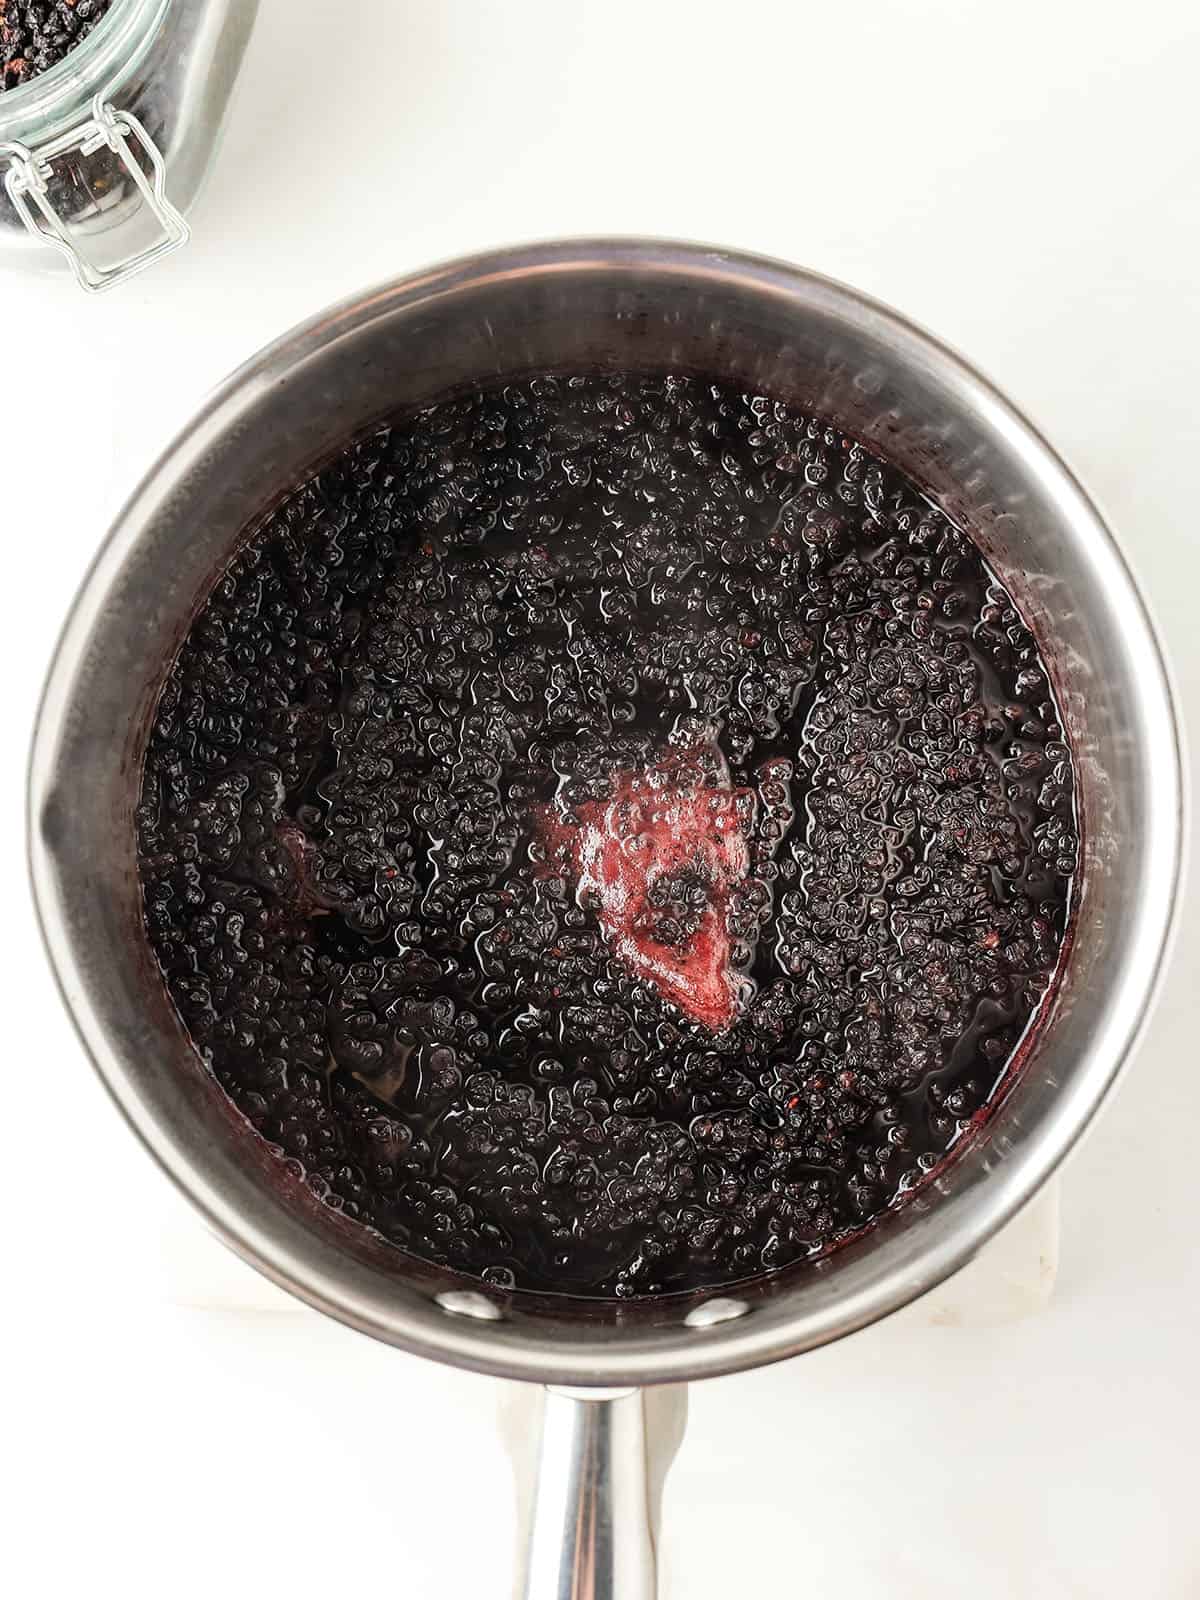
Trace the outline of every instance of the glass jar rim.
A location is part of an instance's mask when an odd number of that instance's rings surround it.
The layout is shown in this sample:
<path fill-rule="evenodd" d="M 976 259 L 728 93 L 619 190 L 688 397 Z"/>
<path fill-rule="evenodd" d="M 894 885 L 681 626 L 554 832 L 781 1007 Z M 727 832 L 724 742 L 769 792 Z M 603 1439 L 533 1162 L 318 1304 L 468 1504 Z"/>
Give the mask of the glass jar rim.
<path fill-rule="evenodd" d="M 22 124 L 45 123 L 63 110 L 71 110 L 111 83 L 120 80 L 140 56 L 141 49 L 157 26 L 172 0 L 113 0 L 112 6 L 92 32 L 57 63 L 20 86 L 0 93 L 0 142 L 19 137 Z"/>

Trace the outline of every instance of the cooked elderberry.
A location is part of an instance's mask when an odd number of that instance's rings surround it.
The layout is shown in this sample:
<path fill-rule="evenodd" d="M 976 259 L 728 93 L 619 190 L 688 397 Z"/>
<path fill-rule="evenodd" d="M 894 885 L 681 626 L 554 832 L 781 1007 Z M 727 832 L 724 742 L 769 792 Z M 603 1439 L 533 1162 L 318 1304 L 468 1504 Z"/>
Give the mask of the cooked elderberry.
<path fill-rule="evenodd" d="M 177 1012 L 220 1085 L 266 1142 L 297 1162 L 321 1198 L 408 1252 L 496 1284 L 624 1298 L 728 1283 L 814 1257 L 876 1218 L 924 1178 L 986 1108 L 1052 980 L 1067 922 L 1077 845 L 1072 764 L 1046 663 L 1014 603 L 969 538 L 900 473 L 822 421 L 772 398 L 685 376 L 547 375 L 444 400 L 357 443 L 274 510 L 215 584 L 169 673 L 149 738 L 137 824 L 147 930 Z"/>

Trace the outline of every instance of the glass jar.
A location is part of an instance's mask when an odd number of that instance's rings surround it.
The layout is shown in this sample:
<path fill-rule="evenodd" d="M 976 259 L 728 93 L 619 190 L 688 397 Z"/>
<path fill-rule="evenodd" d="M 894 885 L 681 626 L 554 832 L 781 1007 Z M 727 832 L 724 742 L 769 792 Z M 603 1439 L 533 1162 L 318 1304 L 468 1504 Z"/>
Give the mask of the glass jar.
<path fill-rule="evenodd" d="M 94 292 L 121 282 L 187 241 L 190 232 L 185 219 L 211 163 L 257 10 L 259 0 L 114 0 L 109 12 L 85 39 L 53 67 L 0 97 L 0 264 L 33 268 L 70 266 L 83 289 Z"/>

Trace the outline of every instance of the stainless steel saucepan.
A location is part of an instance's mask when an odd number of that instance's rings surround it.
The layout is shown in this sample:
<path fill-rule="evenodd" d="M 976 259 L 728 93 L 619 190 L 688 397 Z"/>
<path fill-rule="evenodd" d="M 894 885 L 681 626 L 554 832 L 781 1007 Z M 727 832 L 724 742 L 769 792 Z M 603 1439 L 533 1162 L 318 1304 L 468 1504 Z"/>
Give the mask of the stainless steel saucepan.
<path fill-rule="evenodd" d="M 152 1154 L 227 1244 L 274 1281 L 354 1328 L 426 1357 L 549 1386 L 536 1494 L 530 1496 L 526 1593 L 535 1600 L 645 1600 L 655 1592 L 653 1517 L 656 1464 L 643 1388 L 727 1373 L 793 1355 L 860 1328 L 918 1296 L 968 1261 L 1053 1171 L 1096 1111 L 1140 1029 L 1160 970 L 1180 871 L 1181 779 L 1176 719 L 1155 633 L 1109 529 L 1067 468 L 1012 406 L 962 360 L 895 313 L 846 288 L 792 266 L 693 245 L 605 238 L 518 248 L 461 261 L 369 292 L 319 316 L 275 343 L 232 377 L 159 461 L 123 511 L 88 576 L 59 644 L 36 729 L 31 788 L 32 869 L 44 933 L 67 1005 L 112 1096 Z M 1048 653 L 1078 759 L 1083 846 L 1080 899 L 1064 977 L 1022 1073 L 983 1133 L 907 1204 L 831 1257 L 726 1293 L 621 1305 L 499 1292 L 414 1262 L 319 1204 L 232 1110 L 194 1053 L 159 984 L 141 922 L 133 821 L 143 744 L 164 674 L 210 584 L 260 514 L 347 441 L 394 411 L 507 375 L 564 367 L 697 371 L 814 408 L 914 477 L 976 538 L 1021 605 Z"/>

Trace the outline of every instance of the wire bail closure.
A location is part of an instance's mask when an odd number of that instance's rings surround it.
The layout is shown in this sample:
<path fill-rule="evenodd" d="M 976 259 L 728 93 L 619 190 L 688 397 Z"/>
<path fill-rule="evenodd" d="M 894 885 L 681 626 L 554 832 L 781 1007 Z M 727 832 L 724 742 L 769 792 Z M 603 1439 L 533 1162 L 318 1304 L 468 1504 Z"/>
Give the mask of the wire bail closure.
<path fill-rule="evenodd" d="M 4 189 L 29 234 L 63 253 L 82 289 L 95 294 L 125 281 L 187 242 L 191 231 L 182 215 L 166 196 L 164 159 L 142 123 L 129 111 L 116 109 L 99 94 L 92 101 L 90 119 L 35 150 L 15 142 L 0 143 L 0 154 L 9 157 Z M 82 252 L 64 220 L 49 199 L 49 181 L 59 158 L 74 154 L 87 158 L 106 148 L 114 154 L 121 170 L 133 181 L 145 207 L 159 227 L 157 240 L 113 265 L 100 265 Z M 150 166 L 147 171 L 138 152 Z"/>

